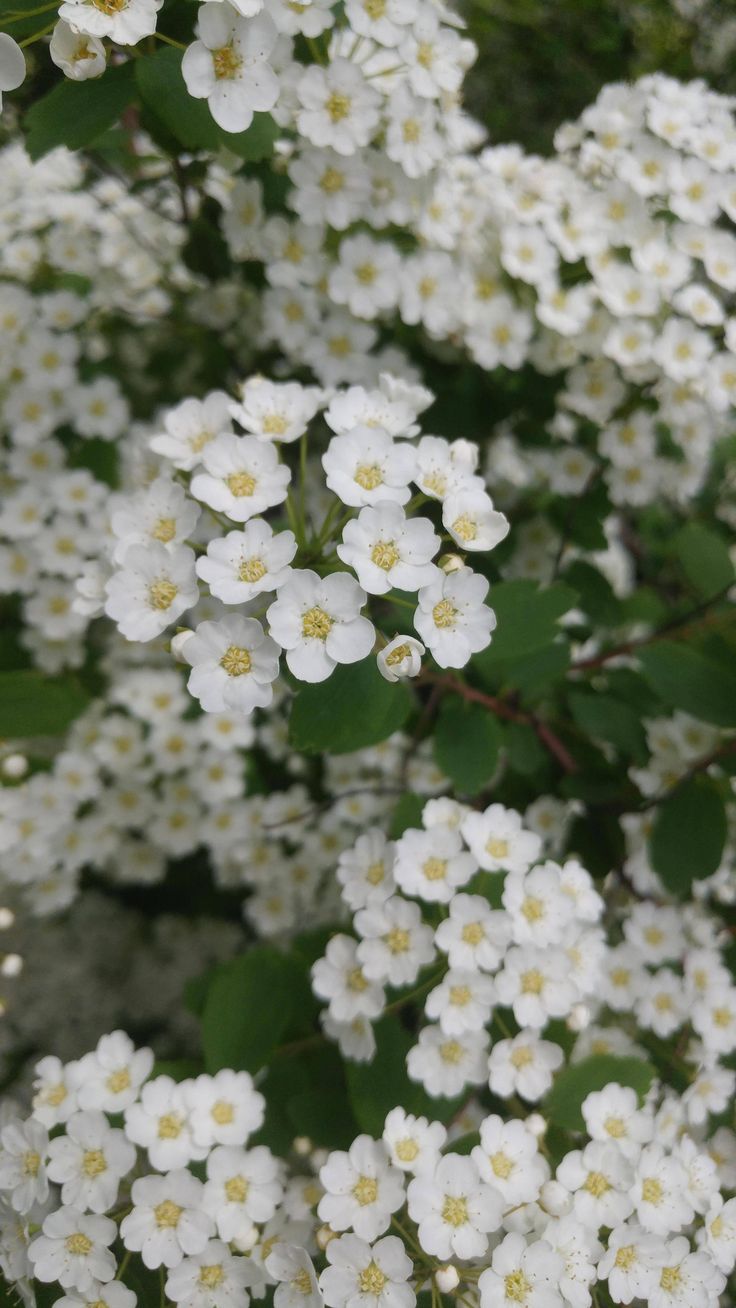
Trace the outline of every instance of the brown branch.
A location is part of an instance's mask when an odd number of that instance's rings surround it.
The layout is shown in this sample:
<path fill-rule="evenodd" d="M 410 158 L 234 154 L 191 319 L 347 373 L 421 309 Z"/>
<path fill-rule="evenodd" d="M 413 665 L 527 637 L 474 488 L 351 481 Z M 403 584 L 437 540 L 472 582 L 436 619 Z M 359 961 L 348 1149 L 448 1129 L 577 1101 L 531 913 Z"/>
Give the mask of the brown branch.
<path fill-rule="evenodd" d="M 704 601 L 680 617 L 672 619 L 660 628 L 646 636 L 621 643 L 598 655 L 583 659 L 571 665 L 569 672 L 597 669 L 615 658 L 634 653 L 640 648 L 645 647 L 665 637 L 674 631 L 678 631 L 680 637 L 685 637 L 693 632 L 720 620 L 722 615 L 706 611 L 726 597 L 734 584 L 731 582 L 715 595 Z M 731 619 L 733 614 L 724 615 Z"/>

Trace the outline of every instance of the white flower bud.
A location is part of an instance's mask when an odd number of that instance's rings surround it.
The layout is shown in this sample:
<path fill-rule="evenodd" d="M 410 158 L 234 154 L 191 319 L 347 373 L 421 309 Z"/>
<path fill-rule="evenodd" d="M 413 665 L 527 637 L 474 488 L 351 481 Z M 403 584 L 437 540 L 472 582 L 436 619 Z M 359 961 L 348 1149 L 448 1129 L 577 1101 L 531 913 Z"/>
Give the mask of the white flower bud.
<path fill-rule="evenodd" d="M 460 555 L 449 553 L 441 556 L 438 560 L 438 565 L 444 573 L 448 574 L 460 571 L 466 567 L 465 561 Z"/>
<path fill-rule="evenodd" d="M 292 1146 L 294 1152 L 300 1156 L 309 1156 L 314 1146 L 308 1136 L 299 1136 L 294 1139 Z"/>
<path fill-rule="evenodd" d="M 15 915 L 11 909 L 6 907 L 0 907 L 0 930 L 7 930 L 15 923 Z"/>
<path fill-rule="evenodd" d="M 541 1187 L 539 1199 L 539 1204 L 546 1213 L 553 1217 L 562 1217 L 572 1210 L 572 1198 L 570 1194 L 562 1184 L 555 1180 L 548 1180 Z"/>
<path fill-rule="evenodd" d="M 379 672 L 388 682 L 397 682 L 400 678 L 415 677 L 421 669 L 421 657 L 425 652 L 425 646 L 412 636 L 397 635 L 377 654 L 377 664 Z"/>
<path fill-rule="evenodd" d="M 567 1018 L 566 1023 L 568 1030 L 575 1032 L 579 1032 L 583 1030 L 590 1024 L 591 1018 L 591 1013 L 589 1007 L 583 1003 L 578 1003 L 573 1006 Z"/>
<path fill-rule="evenodd" d="M 456 1267 L 450 1264 L 437 1269 L 434 1276 L 435 1282 L 441 1293 L 451 1293 L 459 1284 L 459 1275 Z"/>
<path fill-rule="evenodd" d="M 544 1117 L 539 1113 L 534 1112 L 525 1119 L 525 1124 L 527 1128 L 535 1137 L 539 1138 L 543 1136 L 547 1129 L 547 1123 Z"/>
<path fill-rule="evenodd" d="M 336 1238 L 337 1234 L 327 1223 L 317 1229 L 315 1238 L 317 1245 L 320 1250 L 324 1251 L 332 1239 Z"/>
<path fill-rule="evenodd" d="M 177 632 L 172 638 L 170 644 L 171 652 L 177 662 L 184 663 L 183 651 L 184 647 L 188 641 L 195 633 L 188 629 L 184 629 Z"/>
<path fill-rule="evenodd" d="M 16 753 L 7 756 L 2 762 L 1 768 L 3 776 L 10 780 L 18 780 L 24 777 L 28 771 L 28 760 L 21 753 Z"/>
<path fill-rule="evenodd" d="M 10 978 L 17 977 L 23 969 L 23 958 L 18 954 L 9 954 L 4 957 L 0 966 L 0 973 L 4 977 Z"/>

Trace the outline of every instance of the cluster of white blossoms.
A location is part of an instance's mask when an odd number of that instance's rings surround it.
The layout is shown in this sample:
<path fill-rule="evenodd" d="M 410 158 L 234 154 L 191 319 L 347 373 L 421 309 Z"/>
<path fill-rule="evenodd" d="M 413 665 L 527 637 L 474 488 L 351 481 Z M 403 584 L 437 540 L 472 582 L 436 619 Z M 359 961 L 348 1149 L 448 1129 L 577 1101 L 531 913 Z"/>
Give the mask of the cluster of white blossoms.
<path fill-rule="evenodd" d="M 253 376 L 240 385 L 238 402 L 217 391 L 199 401 L 189 398 L 168 413 L 149 444 L 161 461 L 161 475 L 135 495 L 114 497 L 110 505 L 111 571 L 99 603 L 128 641 L 151 642 L 179 622 L 206 595 L 215 616 L 177 634 L 175 649 L 192 668 L 187 685 L 206 713 L 232 710 L 245 715 L 271 704 L 282 656 L 295 679 L 315 683 L 326 680 L 338 665 L 360 662 L 377 649 L 378 668 L 387 680 L 418 675 L 425 650 L 441 668 L 460 668 L 490 643 L 496 617 L 485 602 L 490 583 L 464 559 L 493 549 L 507 534 L 509 523 L 495 508 L 478 471 L 477 445 L 421 434 L 416 417 L 434 398 L 423 388 L 382 373 L 378 388 L 353 387 L 334 391 Z M 400 605 L 410 608 L 416 635 L 379 631 L 392 620 L 395 591 Z M 309 460 L 309 437 L 322 436 L 322 457 Z M 299 467 L 289 466 L 288 449 L 299 441 Z M 452 551 L 446 570 L 437 563 L 448 546 Z"/>
<path fill-rule="evenodd" d="M 224 1070 L 179 1081 L 153 1073 L 153 1054 L 117 1031 L 102 1037 L 94 1051 L 69 1064 L 47 1055 L 37 1064 L 31 1115 L 25 1119 L 8 1109 L 0 1132 L 0 1267 L 28 1305 L 35 1303 L 35 1285 L 58 1287 L 64 1307 L 134 1308 L 138 1299 L 125 1280 L 129 1268 L 137 1286 L 188 1308 L 220 1308 L 273 1294 L 276 1308 L 396 1308 L 411 1308 L 425 1286 L 481 1308 L 588 1308 L 601 1282 L 615 1305 L 641 1300 L 653 1308 L 715 1308 L 736 1261 L 736 1199 L 725 1197 L 736 1183 L 736 1141 L 730 1132 L 684 1128 L 676 1099 L 653 1088 L 643 1104 L 632 1089 L 614 1082 L 582 1099 L 583 1132 L 553 1159 L 545 1138 L 547 1123 L 541 1113 L 508 1117 L 481 1112 L 467 1153 L 452 1150 L 459 1128 L 392 1108 L 379 1138 L 359 1134 L 347 1149 L 328 1152 L 299 1137 L 285 1160 L 256 1139 L 269 1107 L 248 1073 Z"/>
<path fill-rule="evenodd" d="M 210 186 L 225 207 L 223 230 L 234 259 L 263 261 L 269 287 L 263 298 L 263 333 L 293 361 L 309 365 L 323 384 L 359 379 L 364 356 L 378 341 L 377 325 L 396 316 L 434 341 L 462 346 L 483 369 L 517 369 L 529 361 L 539 372 L 564 375 L 553 419 L 539 448 L 524 447 L 525 480 L 547 485 L 559 495 L 580 495 L 601 473 L 613 503 L 637 508 L 664 493 L 686 503 L 701 487 L 736 393 L 736 337 L 728 302 L 736 281 L 735 205 L 736 137 L 731 102 L 698 82 L 684 85 L 656 73 L 631 86 L 608 86 L 578 122 L 559 129 L 554 159 L 526 155 L 516 146 L 491 147 L 472 155 L 464 141 L 443 155 L 429 180 L 388 174 L 382 152 L 367 153 L 359 168 L 301 138 L 292 144 L 288 165 L 292 221 L 268 214 L 258 180 L 229 180 L 219 165 L 212 166 Z M 403 229 L 400 249 L 392 233 L 396 224 Z M 358 217 L 373 230 L 352 230 Z"/>

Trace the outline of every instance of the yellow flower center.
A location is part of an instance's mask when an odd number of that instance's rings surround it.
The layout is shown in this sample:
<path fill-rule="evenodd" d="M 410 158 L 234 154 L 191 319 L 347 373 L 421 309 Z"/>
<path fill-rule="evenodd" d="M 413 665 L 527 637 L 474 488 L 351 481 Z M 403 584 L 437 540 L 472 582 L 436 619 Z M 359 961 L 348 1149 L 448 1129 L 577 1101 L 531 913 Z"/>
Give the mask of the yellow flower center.
<path fill-rule="evenodd" d="M 333 123 L 337 123 L 341 121 L 349 115 L 351 107 L 351 98 L 345 94 L 335 91 L 328 98 L 325 104 L 326 111 Z"/>
<path fill-rule="evenodd" d="M 229 677 L 239 677 L 247 674 L 251 671 L 252 663 L 250 652 L 243 647 L 230 645 L 220 660 L 220 665 Z"/>
<path fill-rule="evenodd" d="M 235 1115 L 233 1104 L 230 1102 L 218 1099 L 211 1109 L 211 1116 L 217 1125 L 229 1125 L 234 1121 Z"/>
<path fill-rule="evenodd" d="M 520 1268 L 504 1277 L 505 1298 L 513 1303 L 526 1304 L 532 1286 Z"/>
<path fill-rule="evenodd" d="M 423 863 L 422 870 L 427 880 L 433 882 L 445 879 L 447 871 L 447 860 L 442 859 L 435 857 L 431 857 Z"/>
<path fill-rule="evenodd" d="M 304 636 L 311 639 L 325 640 L 331 631 L 333 624 L 333 618 L 320 607 L 316 606 L 309 609 L 302 617 L 302 631 Z"/>
<path fill-rule="evenodd" d="M 176 518 L 159 518 L 154 527 L 152 534 L 153 538 L 163 543 L 169 543 L 175 535 L 176 531 Z"/>
<path fill-rule="evenodd" d="M 589 1173 L 583 1186 L 583 1188 L 595 1198 L 600 1198 L 611 1188 L 610 1184 L 604 1175 L 598 1171 Z"/>
<path fill-rule="evenodd" d="M 93 1247 L 93 1243 L 91 1239 L 82 1232 L 75 1232 L 66 1239 L 65 1244 L 67 1251 L 74 1256 L 88 1256 Z"/>
<path fill-rule="evenodd" d="M 232 79 L 236 77 L 243 63 L 242 57 L 235 50 L 231 44 L 212 50 L 212 55 L 215 77 L 218 81 Z"/>
<path fill-rule="evenodd" d="M 225 1275 L 222 1265 L 217 1264 L 211 1265 L 203 1265 L 200 1269 L 198 1280 L 200 1284 L 209 1289 L 215 1288 L 221 1284 L 224 1279 Z"/>
<path fill-rule="evenodd" d="M 378 1195 L 378 1185 L 375 1178 L 361 1175 L 352 1190 L 353 1195 L 361 1207 L 374 1203 Z"/>
<path fill-rule="evenodd" d="M 385 940 L 391 953 L 395 954 L 406 952 L 410 946 L 410 933 L 406 930 L 396 927 L 387 933 Z"/>
<path fill-rule="evenodd" d="M 326 194 L 333 194 L 338 192 L 344 188 L 344 173 L 332 167 L 330 167 L 325 170 L 320 180 L 320 186 Z"/>
<path fill-rule="evenodd" d="M 240 580 L 249 583 L 254 583 L 260 580 L 267 573 L 267 568 L 261 559 L 257 557 L 252 557 L 248 559 L 243 559 L 239 567 L 238 574 Z"/>
<path fill-rule="evenodd" d="M 544 915 L 544 905 L 542 900 L 532 896 L 527 896 L 524 900 L 521 906 L 521 911 L 526 920 L 530 923 L 539 921 Z"/>
<path fill-rule="evenodd" d="M 637 1260 L 637 1253 L 635 1245 L 626 1245 L 621 1247 L 616 1251 L 615 1266 L 626 1271 L 630 1270 L 635 1264 Z"/>
<path fill-rule="evenodd" d="M 226 480 L 226 484 L 231 493 L 237 498 L 250 497 L 254 494 L 257 484 L 256 478 L 244 470 L 229 475 Z"/>
<path fill-rule="evenodd" d="M 459 1064 L 463 1055 L 463 1047 L 456 1041 L 447 1041 L 440 1046 L 439 1051 L 443 1062 L 453 1065 Z"/>
<path fill-rule="evenodd" d="M 82 1168 L 85 1174 L 90 1178 L 94 1178 L 104 1173 L 107 1169 L 107 1164 L 105 1156 L 102 1150 L 96 1149 L 84 1151 L 82 1162 Z"/>
<path fill-rule="evenodd" d="M 359 1273 L 358 1279 L 361 1292 L 367 1294 L 380 1295 L 388 1279 L 375 1262 L 371 1260 L 367 1267 Z"/>
<path fill-rule="evenodd" d="M 675 1291 L 681 1283 L 682 1275 L 679 1267 L 674 1266 L 662 1268 L 660 1279 L 660 1287 L 667 1291 Z"/>
<path fill-rule="evenodd" d="M 395 1152 L 400 1161 L 407 1163 L 413 1162 L 419 1154 L 419 1147 L 417 1143 L 414 1139 L 407 1137 L 400 1141 L 395 1146 Z"/>
<path fill-rule="evenodd" d="M 463 942 L 476 947 L 484 938 L 484 931 L 480 923 L 475 922 L 473 923 L 468 923 L 462 928 L 461 937 Z"/>
<path fill-rule="evenodd" d="M 159 611 L 163 611 L 169 608 L 178 594 L 178 587 L 168 578 L 160 578 L 150 584 L 148 588 L 148 598 L 149 606 Z"/>
<path fill-rule="evenodd" d="M 446 1195 L 444 1199 L 442 1210 L 442 1217 L 445 1222 L 454 1227 L 458 1227 L 467 1223 L 468 1219 L 467 1203 L 465 1198 L 450 1195 Z"/>
<path fill-rule="evenodd" d="M 400 560 L 400 553 L 394 541 L 379 541 L 374 546 L 371 553 L 371 561 L 384 571 L 388 571 L 396 565 Z"/>
<path fill-rule="evenodd" d="M 121 1093 L 130 1088 L 131 1082 L 130 1073 L 128 1068 L 121 1068 L 110 1075 L 106 1081 L 106 1087 L 111 1093 L 116 1094 Z"/>
<path fill-rule="evenodd" d="M 183 1127 L 183 1119 L 177 1115 L 172 1113 L 163 1115 L 159 1120 L 157 1133 L 159 1139 L 174 1139 L 178 1138 Z"/>
<path fill-rule="evenodd" d="M 521 989 L 523 994 L 530 994 L 537 995 L 541 994 L 544 984 L 544 976 L 536 969 L 532 969 L 523 973 L 521 977 Z"/>
<path fill-rule="evenodd" d="M 610 1116 L 604 1120 L 604 1128 L 608 1134 L 615 1139 L 620 1139 L 626 1137 L 626 1127 L 624 1122 L 621 1118 Z"/>
<path fill-rule="evenodd" d="M 28 1150 L 23 1155 L 22 1161 L 24 1174 L 28 1176 L 35 1177 L 38 1173 L 41 1162 L 40 1154 L 34 1150 Z"/>
<path fill-rule="evenodd" d="M 662 1202 L 663 1196 L 663 1189 L 661 1184 L 658 1179 L 649 1177 L 645 1179 L 642 1186 L 642 1196 L 645 1202 L 657 1206 Z"/>
<path fill-rule="evenodd" d="M 510 1175 L 514 1167 L 513 1161 L 503 1152 L 499 1151 L 490 1156 L 490 1161 L 492 1169 L 495 1175 L 501 1179 L 507 1179 Z"/>
<path fill-rule="evenodd" d="M 230 1178 L 225 1182 L 224 1189 L 227 1200 L 232 1203 L 243 1203 L 247 1197 L 249 1185 L 246 1179 L 240 1174 Z"/>
<path fill-rule="evenodd" d="M 467 514 L 463 514 L 454 521 L 452 529 L 455 535 L 459 536 L 463 541 L 472 541 L 476 539 L 477 535 L 477 523 Z"/>
<path fill-rule="evenodd" d="M 509 845 L 508 841 L 502 839 L 491 837 L 486 844 L 486 850 L 491 857 L 497 860 L 505 859 L 509 852 Z"/>
<path fill-rule="evenodd" d="M 153 1209 L 153 1213 L 156 1224 L 159 1229 L 173 1229 L 178 1225 L 183 1209 L 172 1200 L 168 1199 L 160 1203 Z"/>
<path fill-rule="evenodd" d="M 464 985 L 451 986 L 449 994 L 450 1002 L 453 1006 L 464 1007 L 472 1000 L 472 991 L 468 986 Z"/>
<path fill-rule="evenodd" d="M 379 465 L 375 464 L 360 464 L 355 471 L 354 480 L 364 489 L 370 491 L 376 489 L 383 484 L 383 472 Z"/>

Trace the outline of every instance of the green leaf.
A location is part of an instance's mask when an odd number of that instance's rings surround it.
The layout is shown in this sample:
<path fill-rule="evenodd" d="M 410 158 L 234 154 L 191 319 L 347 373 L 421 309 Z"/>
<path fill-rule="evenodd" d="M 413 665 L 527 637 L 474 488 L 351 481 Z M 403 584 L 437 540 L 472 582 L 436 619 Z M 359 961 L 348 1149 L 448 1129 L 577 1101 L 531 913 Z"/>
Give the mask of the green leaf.
<path fill-rule="evenodd" d="M 77 681 L 70 677 L 56 677 L 51 680 L 36 670 L 19 670 L 0 673 L 0 737 L 11 738 L 60 734 L 76 719 L 87 706 L 89 698 Z"/>
<path fill-rule="evenodd" d="M 157 116 L 175 139 L 187 149 L 216 151 L 223 146 L 247 161 L 256 161 L 268 157 L 272 152 L 278 129 L 270 115 L 257 113 L 250 127 L 242 133 L 226 133 L 216 124 L 210 113 L 205 100 L 196 99 L 189 94 L 181 70 L 182 52 L 169 46 L 135 60 L 135 74 L 141 97 L 149 112 Z"/>
<path fill-rule="evenodd" d="M 525 723 L 509 723 L 505 729 L 505 739 L 510 769 L 524 776 L 531 776 L 544 766 L 548 757 L 533 728 Z"/>
<path fill-rule="evenodd" d="M 393 811 L 390 822 L 388 835 L 392 839 L 397 839 L 406 830 L 410 828 L 422 828 L 422 814 L 424 806 L 427 801 L 425 797 L 417 795 L 411 792 L 406 792 L 399 799 Z"/>
<path fill-rule="evenodd" d="M 621 620 L 621 604 L 606 577 L 592 565 L 581 560 L 576 560 L 565 572 L 565 578 L 578 594 L 580 606 L 589 617 L 597 624 L 609 627 L 617 625 Z"/>
<path fill-rule="evenodd" d="M 524 578 L 499 583 L 491 588 L 489 601 L 496 615 L 497 625 L 491 645 L 473 659 L 473 664 L 481 669 L 506 659 L 517 659 L 540 649 L 549 644 L 557 634 L 557 620 L 576 604 L 578 594 L 570 587 L 559 582 L 543 588 L 535 582 Z"/>
<path fill-rule="evenodd" d="M 292 707 L 289 726 L 289 741 L 295 749 L 309 753 L 327 752 L 334 754 L 351 752 L 376 744 L 402 728 L 412 709 L 412 695 L 403 683 L 388 683 L 379 673 L 374 659 L 370 657 L 356 664 L 338 666 L 327 681 L 314 685 L 306 685 L 297 693 Z"/>
<path fill-rule="evenodd" d="M 267 1063 L 294 1015 L 311 1006 L 311 992 L 306 974 L 295 959 L 268 946 L 257 946 L 217 970 L 207 990 L 202 1020 L 202 1039 L 206 1069 L 211 1073 L 227 1067 L 255 1072 Z"/>
<path fill-rule="evenodd" d="M 474 795 L 490 780 L 496 770 L 503 733 L 497 718 L 478 704 L 464 703 L 460 697 L 455 695 L 444 698 L 438 717 L 434 739 L 434 756 L 438 765 L 452 781 L 460 793 Z"/>
<path fill-rule="evenodd" d="M 652 865 L 668 889 L 684 898 L 689 897 L 693 881 L 710 876 L 720 865 L 727 834 L 727 819 L 723 799 L 717 786 L 710 778 L 700 775 L 692 777 L 674 789 L 658 808 L 649 841 L 649 851 Z"/>
<path fill-rule="evenodd" d="M 689 646 L 672 641 L 659 641 L 639 651 L 638 656 L 644 675 L 666 704 L 682 709 L 701 720 L 725 727 L 736 726 L 736 670 Z"/>
<path fill-rule="evenodd" d="M 107 69 L 100 78 L 76 82 L 65 79 L 29 109 L 25 117 L 27 131 L 26 145 L 31 158 L 35 161 L 54 148 L 63 145 L 72 150 L 90 146 L 112 126 L 135 97 L 134 67 L 132 61 Z"/>
<path fill-rule="evenodd" d="M 601 693 L 582 691 L 574 691 L 569 694 L 568 701 L 575 722 L 592 738 L 610 743 L 621 753 L 639 762 L 647 761 L 648 753 L 645 732 L 638 713 L 626 703 L 614 696 Z"/>
<path fill-rule="evenodd" d="M 674 551 L 688 580 L 699 595 L 709 599 L 733 583 L 735 575 L 726 540 L 717 532 L 699 523 L 693 522 L 683 527 L 676 535 L 673 542 Z"/>
<path fill-rule="evenodd" d="M 655 1075 L 655 1068 L 649 1063 L 638 1058 L 602 1054 L 588 1057 L 579 1063 L 568 1065 L 557 1075 L 544 1103 L 542 1111 L 547 1118 L 558 1126 L 571 1131 L 582 1131 L 586 1128 L 580 1107 L 589 1093 L 602 1089 L 611 1082 L 633 1088 L 637 1093 L 641 1102 Z"/>
<path fill-rule="evenodd" d="M 448 1120 L 462 1099 L 431 1099 L 421 1085 L 410 1080 L 406 1070 L 406 1055 L 416 1041 L 393 1014 L 380 1020 L 374 1027 L 378 1049 L 371 1063 L 347 1063 L 346 1070 L 349 1095 L 354 1116 L 360 1128 L 376 1137 L 381 1137 L 386 1114 L 398 1104 L 410 1113 L 428 1116 L 435 1120 Z"/>

